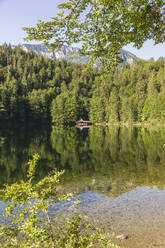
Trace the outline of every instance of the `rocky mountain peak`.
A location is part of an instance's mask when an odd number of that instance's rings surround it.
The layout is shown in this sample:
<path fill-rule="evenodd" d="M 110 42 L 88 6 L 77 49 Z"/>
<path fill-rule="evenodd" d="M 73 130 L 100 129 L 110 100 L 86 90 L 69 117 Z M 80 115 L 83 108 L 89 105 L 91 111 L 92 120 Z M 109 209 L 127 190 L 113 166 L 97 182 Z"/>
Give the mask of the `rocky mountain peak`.
<path fill-rule="evenodd" d="M 77 55 L 77 53 L 81 51 L 81 49 L 76 47 L 68 46 L 63 46 L 61 49 L 57 50 L 50 51 L 49 48 L 50 47 L 43 44 L 38 45 L 28 44 L 23 44 L 19 46 L 25 51 L 28 52 L 28 51 L 32 51 L 41 56 L 43 56 L 54 59 L 54 58 L 59 59 L 65 59 L 69 62 L 72 62 L 80 64 L 88 64 L 89 62 L 89 56 L 83 55 Z M 120 52 L 120 56 L 125 63 L 130 65 L 139 59 L 133 54 L 125 50 L 121 49 Z M 97 65 L 100 66 L 99 62 Z"/>

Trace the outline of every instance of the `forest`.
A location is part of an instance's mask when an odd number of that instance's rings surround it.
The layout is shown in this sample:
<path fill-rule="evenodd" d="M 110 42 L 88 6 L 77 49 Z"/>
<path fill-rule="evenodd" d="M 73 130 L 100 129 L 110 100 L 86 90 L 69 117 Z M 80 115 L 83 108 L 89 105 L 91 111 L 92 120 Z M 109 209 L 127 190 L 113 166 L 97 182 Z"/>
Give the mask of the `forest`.
<path fill-rule="evenodd" d="M 141 122 L 164 123 L 165 117 L 165 62 L 163 58 L 159 58 L 156 62 L 151 58 L 149 61 L 139 60 L 130 66 L 124 64 L 122 68 L 112 69 L 108 74 L 103 76 L 102 70 L 94 67 L 87 70 L 85 65 L 80 65 L 43 57 L 31 52 L 25 52 L 19 46 L 14 48 L 9 45 L 4 44 L 0 49 L 0 119 L 11 122 L 51 123 L 68 125 L 74 124 L 81 118 L 90 120 L 94 123 L 132 123 Z"/>

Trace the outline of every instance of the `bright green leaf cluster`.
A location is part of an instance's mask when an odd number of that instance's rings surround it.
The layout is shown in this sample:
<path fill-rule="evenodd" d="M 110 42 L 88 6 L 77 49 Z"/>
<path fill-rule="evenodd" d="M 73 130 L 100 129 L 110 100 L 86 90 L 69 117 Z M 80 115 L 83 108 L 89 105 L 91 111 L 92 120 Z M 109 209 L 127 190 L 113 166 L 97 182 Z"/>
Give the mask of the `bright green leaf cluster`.
<path fill-rule="evenodd" d="M 86 248 L 95 247 L 95 245 L 99 245 L 99 247 L 117 247 L 108 240 L 100 229 L 95 227 L 88 222 L 85 217 L 83 217 L 77 213 L 71 215 L 73 217 L 50 216 L 48 209 L 50 205 L 58 201 L 69 199 L 71 195 L 58 195 L 57 186 L 59 183 L 59 177 L 64 173 L 55 170 L 53 174 L 48 176 L 36 183 L 35 180 L 35 171 L 37 163 L 39 159 L 39 155 L 37 153 L 29 162 L 28 179 L 25 183 L 23 180 L 20 184 L 16 183 L 12 185 L 6 185 L 4 190 L 1 194 L 1 199 L 9 203 L 6 209 L 6 217 L 10 217 L 7 225 L 2 225 L 0 229 L 0 244 L 2 248 L 61 248 Z"/>
<path fill-rule="evenodd" d="M 36 28 L 34 27 L 28 27 L 24 28 L 28 35 L 26 40 L 35 40 L 44 41 L 45 44 L 50 44 L 54 48 L 59 48 L 63 45 L 68 45 L 81 42 L 82 46 L 82 52 L 91 56 L 91 61 L 93 64 L 93 59 L 99 58 L 104 66 L 108 69 L 112 66 L 118 64 L 119 60 L 118 51 L 124 46 L 130 43 L 133 43 L 135 47 L 140 48 L 146 40 L 151 39 L 155 40 L 155 44 L 164 42 L 165 38 L 165 2 L 162 0 L 129 0 L 125 1 L 121 0 L 66 0 L 68 1 L 57 6 L 63 11 L 51 20 L 53 21 L 45 22 L 39 21 Z"/>

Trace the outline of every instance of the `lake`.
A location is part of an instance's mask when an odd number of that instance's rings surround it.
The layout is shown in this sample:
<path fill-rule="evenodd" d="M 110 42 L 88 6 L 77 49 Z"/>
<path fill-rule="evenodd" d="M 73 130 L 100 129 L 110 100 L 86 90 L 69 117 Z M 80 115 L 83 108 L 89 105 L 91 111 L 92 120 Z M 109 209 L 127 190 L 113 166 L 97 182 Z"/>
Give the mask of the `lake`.
<path fill-rule="evenodd" d="M 165 247 L 165 149 L 165 127 L 154 127 L 148 128 L 138 127 L 95 127 L 93 126 L 88 129 L 80 130 L 74 127 L 67 128 L 59 127 L 45 128 L 47 127 L 27 127 L 7 128 L 1 127 L 0 132 L 0 184 L 16 182 L 26 178 L 27 163 L 34 153 L 39 153 L 41 159 L 37 169 L 38 178 L 42 178 L 50 172 L 53 168 L 64 169 L 65 173 L 61 179 L 61 184 L 58 190 L 62 192 L 74 192 L 75 198 L 79 198 L 82 202 L 79 206 L 79 210 L 84 213 L 101 222 L 113 236 L 113 240 L 122 247 L 135 248 L 160 247 Z M 126 239 L 116 239 L 120 234 L 129 237 Z M 0 208 L 5 207 L 1 201 Z"/>

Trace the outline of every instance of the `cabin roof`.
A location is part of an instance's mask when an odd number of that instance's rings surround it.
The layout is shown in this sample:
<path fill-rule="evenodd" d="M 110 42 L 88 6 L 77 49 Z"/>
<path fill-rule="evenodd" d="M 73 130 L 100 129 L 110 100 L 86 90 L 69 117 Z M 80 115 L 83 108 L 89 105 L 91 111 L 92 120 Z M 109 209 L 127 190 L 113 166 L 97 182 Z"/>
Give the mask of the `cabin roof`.
<path fill-rule="evenodd" d="M 91 123 L 91 121 L 87 120 L 83 120 L 82 118 L 78 121 L 76 122 L 78 123 L 82 122 L 85 123 Z"/>

